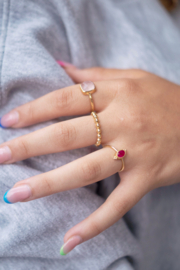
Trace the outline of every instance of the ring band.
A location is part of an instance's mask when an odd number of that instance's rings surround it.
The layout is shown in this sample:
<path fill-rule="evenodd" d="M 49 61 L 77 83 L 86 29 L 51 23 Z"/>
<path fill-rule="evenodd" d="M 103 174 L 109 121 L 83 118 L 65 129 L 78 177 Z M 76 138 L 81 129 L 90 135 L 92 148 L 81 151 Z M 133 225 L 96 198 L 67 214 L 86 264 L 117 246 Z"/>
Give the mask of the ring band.
<path fill-rule="evenodd" d="M 95 109 L 94 106 L 92 95 L 95 91 L 96 93 L 96 88 L 93 82 L 89 81 L 86 81 L 80 84 L 80 88 L 82 92 L 84 95 L 88 95 L 90 100 L 91 108 L 91 114 L 93 117 L 95 122 L 97 135 L 97 139 L 95 145 L 95 146 L 99 146 L 101 143 L 101 131 L 98 117 L 95 111 L 93 110 Z"/>
<path fill-rule="evenodd" d="M 99 121 L 97 114 L 93 111 L 92 113 L 91 111 L 91 115 L 93 116 L 95 122 L 97 134 L 97 138 L 95 146 L 99 146 L 101 143 L 101 131 Z"/>
<path fill-rule="evenodd" d="M 115 151 L 116 152 L 113 158 L 114 159 L 119 160 L 119 158 L 122 162 L 122 166 L 120 171 L 118 172 L 122 172 L 123 171 L 125 167 L 124 163 L 124 159 L 123 158 L 125 157 L 126 153 L 126 149 L 124 150 L 125 149 L 118 150 L 114 147 L 110 145 L 106 145 L 103 147 L 109 147 Z"/>
<path fill-rule="evenodd" d="M 96 88 L 93 82 L 89 81 L 86 81 L 80 84 L 80 88 L 82 92 L 84 95 L 88 95 L 90 99 L 91 107 L 91 112 L 95 111 L 94 110 L 94 105 L 92 95 L 95 91 L 96 93 Z"/>

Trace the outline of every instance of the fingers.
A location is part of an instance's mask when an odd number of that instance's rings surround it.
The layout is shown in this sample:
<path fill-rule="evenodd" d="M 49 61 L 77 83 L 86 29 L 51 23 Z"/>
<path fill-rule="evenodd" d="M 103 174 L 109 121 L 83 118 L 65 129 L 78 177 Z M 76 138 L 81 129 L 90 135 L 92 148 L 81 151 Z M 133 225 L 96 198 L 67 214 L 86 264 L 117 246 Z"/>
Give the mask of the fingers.
<path fill-rule="evenodd" d="M 76 239 L 81 239 L 77 244 L 79 244 L 92 238 L 99 234 L 108 228 L 120 219 L 128 211 L 145 195 L 146 191 L 143 185 L 143 181 L 139 181 L 138 178 L 136 179 L 126 179 L 130 181 L 122 181 L 115 189 L 110 195 L 104 203 L 94 212 L 84 220 L 69 230 L 66 234 L 64 238 L 65 243 L 61 249 L 61 254 L 64 255 L 71 251 L 76 245 Z"/>
<path fill-rule="evenodd" d="M 127 78 L 134 79 L 141 78 L 146 72 L 141 70 L 135 69 L 129 69 L 125 70 L 119 69 L 110 69 L 98 67 L 96 67 L 85 69 L 80 69 L 73 67 L 75 66 L 63 65 L 63 67 L 71 78 L 72 78 L 74 82 L 79 83 L 90 80 L 91 81 L 98 81 L 107 80 L 120 79 Z"/>
<path fill-rule="evenodd" d="M 80 115 L 88 113 L 91 111 L 91 107 L 89 98 L 81 93 L 79 85 L 73 85 L 75 86 L 68 87 L 54 91 L 48 94 L 33 101 L 27 103 L 14 109 L 0 119 L 0 126 L 5 128 L 8 127 L 17 128 L 29 126 L 35 124 L 42 122 L 47 121 L 63 116 Z M 95 110 L 99 112 L 106 108 L 114 97 L 113 91 L 116 87 L 115 83 L 113 88 L 112 85 L 107 84 L 107 80 L 120 79 L 126 78 L 135 79 L 140 78 L 148 73 L 141 70 L 130 69 L 132 70 L 107 69 L 99 67 L 81 70 L 71 66 L 65 65 L 63 67 L 72 79 L 76 82 L 82 82 L 88 80 L 96 81 L 95 85 L 97 90 L 93 95 L 95 106 Z M 111 91 L 107 90 L 111 87 Z"/>
<path fill-rule="evenodd" d="M 107 148 L 103 148 L 63 166 L 54 170 L 44 173 L 16 183 L 14 187 L 5 195 L 5 201 L 12 203 L 25 200 L 27 201 L 50 195 L 55 193 L 64 191 L 85 186 L 91 184 L 109 176 L 117 172 L 121 164 L 121 160 L 115 161 L 112 158 Z"/>
<path fill-rule="evenodd" d="M 24 160 L 31 157 L 41 155 L 66 151 L 71 149 L 75 149 L 85 147 L 96 143 L 96 128 L 93 117 L 89 115 L 54 124 L 44 128 L 22 136 L 0 145 L 0 163 L 9 164 L 20 160 Z"/>
<path fill-rule="evenodd" d="M 91 111 L 91 106 L 89 97 L 87 95 L 83 95 L 80 89 L 79 85 L 72 86 L 61 89 L 54 91 L 35 100 L 18 107 L 2 117 L 1 120 L 1 127 L 10 127 L 17 128 L 24 127 L 42 122 L 47 121 L 63 116 L 67 116 L 87 114 Z M 99 112 L 106 108 L 111 101 L 113 97 L 112 93 L 104 90 L 108 87 L 106 82 L 97 82 L 95 84 L 97 91 L 93 94 L 93 98 L 96 112 Z"/>

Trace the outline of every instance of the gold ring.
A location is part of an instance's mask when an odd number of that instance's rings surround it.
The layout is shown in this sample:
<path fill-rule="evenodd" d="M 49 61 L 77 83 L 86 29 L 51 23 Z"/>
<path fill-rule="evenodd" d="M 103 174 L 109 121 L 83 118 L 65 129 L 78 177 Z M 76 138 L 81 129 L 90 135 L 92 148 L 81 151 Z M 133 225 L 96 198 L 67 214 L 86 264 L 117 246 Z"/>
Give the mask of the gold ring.
<path fill-rule="evenodd" d="M 125 167 L 124 163 L 124 159 L 123 158 L 125 157 L 126 153 L 126 149 L 117 150 L 116 148 L 110 145 L 106 145 L 102 147 L 109 147 L 115 151 L 116 152 L 113 158 L 114 159 L 119 160 L 119 158 L 122 162 L 122 166 L 120 171 L 118 172 L 122 172 L 123 171 Z"/>
<path fill-rule="evenodd" d="M 101 143 L 101 131 L 99 121 L 97 114 L 93 111 L 92 113 L 91 111 L 91 115 L 93 116 L 95 122 L 97 134 L 97 138 L 95 146 L 99 146 Z"/>
<path fill-rule="evenodd" d="M 95 111 L 94 110 L 94 105 L 92 95 L 95 91 L 96 93 L 96 89 L 94 83 L 90 81 L 86 81 L 80 84 L 80 88 L 82 92 L 84 95 L 88 95 L 90 99 L 91 107 L 91 112 Z"/>

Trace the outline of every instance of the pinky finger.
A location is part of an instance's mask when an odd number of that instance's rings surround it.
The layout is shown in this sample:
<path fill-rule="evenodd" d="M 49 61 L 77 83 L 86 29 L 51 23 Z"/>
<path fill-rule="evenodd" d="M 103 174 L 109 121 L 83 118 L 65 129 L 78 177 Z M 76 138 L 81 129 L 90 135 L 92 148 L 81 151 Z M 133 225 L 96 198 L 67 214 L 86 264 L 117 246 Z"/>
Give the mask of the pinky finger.
<path fill-rule="evenodd" d="M 139 181 L 139 179 L 133 179 L 133 181 L 127 181 L 127 178 L 126 181 L 122 181 L 114 190 L 100 207 L 89 216 L 85 219 L 69 230 L 66 234 L 64 238 L 64 244 L 61 248 L 60 253 L 61 255 L 65 255 L 71 251 L 74 247 L 96 236 L 111 226 L 116 222 L 140 200 L 146 193 L 143 186 L 144 185 L 140 186 L 143 181 Z"/>

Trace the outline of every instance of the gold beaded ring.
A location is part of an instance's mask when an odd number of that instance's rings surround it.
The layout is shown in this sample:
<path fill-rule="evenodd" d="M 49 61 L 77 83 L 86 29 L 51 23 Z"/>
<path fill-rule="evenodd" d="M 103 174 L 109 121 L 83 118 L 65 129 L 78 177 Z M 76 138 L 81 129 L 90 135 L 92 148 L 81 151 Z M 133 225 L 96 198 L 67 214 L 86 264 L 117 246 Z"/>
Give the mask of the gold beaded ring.
<path fill-rule="evenodd" d="M 99 146 L 101 143 L 101 131 L 99 121 L 97 114 L 93 111 L 92 113 L 91 111 L 91 115 L 93 116 L 96 127 L 97 134 L 97 138 L 95 146 Z"/>
<path fill-rule="evenodd" d="M 90 99 L 91 107 L 91 112 L 95 111 L 94 110 L 94 105 L 92 95 L 95 91 L 96 93 L 96 89 L 94 83 L 90 81 L 86 81 L 80 84 L 80 88 L 82 92 L 84 95 L 88 95 Z"/>

